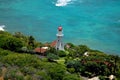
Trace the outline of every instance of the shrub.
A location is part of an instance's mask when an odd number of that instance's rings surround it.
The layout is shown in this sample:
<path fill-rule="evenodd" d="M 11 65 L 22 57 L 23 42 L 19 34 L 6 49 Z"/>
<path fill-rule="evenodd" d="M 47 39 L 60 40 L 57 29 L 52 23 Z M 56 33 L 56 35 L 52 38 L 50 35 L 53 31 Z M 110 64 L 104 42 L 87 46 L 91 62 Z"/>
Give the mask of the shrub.
<path fill-rule="evenodd" d="M 7 56 L 7 55 L 12 53 L 12 52 L 5 50 L 0 50 L 0 57 Z"/>
<path fill-rule="evenodd" d="M 48 76 L 49 74 L 52 79 L 53 80 L 62 80 L 65 73 L 65 69 L 66 70 L 64 66 L 56 64 L 49 64 L 47 70 Z M 47 65 L 46 64 L 46 66 L 47 66 Z"/>
<path fill-rule="evenodd" d="M 24 76 L 23 75 L 17 68 L 13 67 L 12 69 L 12 66 L 9 70 L 8 68 L 7 71 L 5 74 L 4 80 L 10 80 L 8 79 L 13 80 L 24 80 Z"/>
<path fill-rule="evenodd" d="M 50 52 L 47 56 L 47 58 L 51 61 L 58 59 L 59 59 L 59 56 L 51 53 Z"/>
<path fill-rule="evenodd" d="M 73 68 L 69 68 L 67 69 L 70 73 L 74 73 L 75 71 L 75 69 Z"/>
<path fill-rule="evenodd" d="M 72 74 L 66 74 L 63 78 L 63 80 L 81 80 L 81 78 L 76 75 Z"/>
<path fill-rule="evenodd" d="M 99 76 L 99 79 L 102 80 L 106 80 L 105 76 Z"/>
<path fill-rule="evenodd" d="M 27 66 L 31 66 L 37 68 L 41 66 L 41 61 L 35 56 L 28 54 L 23 54 L 25 55 L 21 54 L 10 54 L 6 56 L 2 59 L 2 61 L 3 63 L 12 65 L 16 65 L 20 67 Z"/>
<path fill-rule="evenodd" d="M 27 75 L 23 78 L 26 80 L 33 80 L 32 77 L 33 76 Z"/>
<path fill-rule="evenodd" d="M 76 52 L 77 50 L 77 55 L 80 56 L 84 54 L 85 52 L 91 50 L 85 45 L 79 45 L 78 47 L 77 45 Z"/>
<path fill-rule="evenodd" d="M 50 76 L 47 74 L 45 70 L 41 70 L 43 71 L 39 71 L 37 74 L 41 77 L 41 80 L 52 80 Z"/>
<path fill-rule="evenodd" d="M 65 57 L 66 55 L 66 53 L 64 51 L 60 50 L 59 52 L 58 50 L 58 55 L 61 57 Z"/>
<path fill-rule="evenodd" d="M 4 49 L 7 49 L 13 51 L 20 51 L 21 47 L 23 46 L 23 42 L 20 40 L 16 38 L 12 37 L 6 37 L 1 40 L 0 41 L 1 42 L 0 47 Z"/>

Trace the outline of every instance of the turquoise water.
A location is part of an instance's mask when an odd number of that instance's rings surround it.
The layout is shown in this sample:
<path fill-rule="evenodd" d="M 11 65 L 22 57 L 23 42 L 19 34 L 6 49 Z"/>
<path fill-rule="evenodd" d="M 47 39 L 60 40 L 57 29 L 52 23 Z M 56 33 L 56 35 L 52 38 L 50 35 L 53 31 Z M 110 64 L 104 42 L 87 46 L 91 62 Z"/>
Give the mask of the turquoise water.
<path fill-rule="evenodd" d="M 56 39 L 57 27 L 62 24 L 64 31 L 64 42 L 71 42 L 75 44 L 85 44 L 89 46 L 89 47 L 93 49 L 97 49 L 111 54 L 120 54 L 120 36 L 119 38 L 120 32 L 120 0 L 58 0 L 63 2 L 57 4 L 57 0 L 8 0 L 0 0 L 0 25 L 6 25 L 5 30 L 6 30 L 13 33 L 18 31 L 23 32 L 23 33 L 28 35 L 32 35 L 38 40 L 44 42 L 50 42 Z M 61 5 L 56 5 L 59 4 Z"/>

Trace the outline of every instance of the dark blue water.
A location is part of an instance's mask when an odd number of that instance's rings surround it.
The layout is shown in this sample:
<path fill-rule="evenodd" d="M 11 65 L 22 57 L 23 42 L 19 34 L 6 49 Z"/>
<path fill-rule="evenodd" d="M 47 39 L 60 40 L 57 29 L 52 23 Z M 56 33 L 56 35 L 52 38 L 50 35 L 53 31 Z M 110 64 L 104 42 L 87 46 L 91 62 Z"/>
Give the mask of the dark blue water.
<path fill-rule="evenodd" d="M 0 25 L 6 25 L 5 29 L 10 32 L 15 32 L 19 31 L 25 33 L 23 34 L 32 35 L 39 41 L 46 42 L 50 42 L 56 39 L 57 27 L 62 24 L 64 31 L 64 42 L 71 42 L 75 44 L 85 44 L 89 46 L 89 47 L 93 49 L 97 49 L 111 54 L 120 54 L 120 36 L 119 38 L 120 32 L 120 0 L 68 0 L 68 4 L 64 4 L 65 2 L 64 1 L 66 0 L 62 0 L 64 5 L 56 6 L 57 2 L 57 0 L 8 0 L 0 0 Z"/>

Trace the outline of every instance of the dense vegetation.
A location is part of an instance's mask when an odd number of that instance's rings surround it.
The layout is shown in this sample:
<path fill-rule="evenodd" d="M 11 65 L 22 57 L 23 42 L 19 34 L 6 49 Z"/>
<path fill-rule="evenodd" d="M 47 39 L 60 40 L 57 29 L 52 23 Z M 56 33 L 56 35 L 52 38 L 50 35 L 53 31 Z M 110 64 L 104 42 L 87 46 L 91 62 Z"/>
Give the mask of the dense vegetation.
<path fill-rule="evenodd" d="M 104 80 L 109 77 L 108 76 L 112 74 L 115 75 L 117 80 L 119 80 L 120 78 L 120 57 L 117 55 L 112 55 L 106 54 L 97 50 L 93 50 L 89 48 L 85 45 L 75 45 L 71 43 L 67 43 L 67 46 L 65 46 L 65 51 L 56 51 L 56 49 L 52 47 L 49 46 L 49 50 L 45 53 L 47 55 L 43 56 L 39 55 L 32 51 L 37 47 L 39 47 L 46 46 L 42 43 L 38 42 L 31 36 L 24 36 L 22 33 L 18 32 L 11 34 L 7 32 L 4 32 L 0 31 L 0 78 L 4 78 L 4 80 L 48 80 L 82 80 L 82 76 L 90 78 L 90 77 L 99 76 L 101 80 Z M 84 54 L 87 53 L 87 55 Z"/>

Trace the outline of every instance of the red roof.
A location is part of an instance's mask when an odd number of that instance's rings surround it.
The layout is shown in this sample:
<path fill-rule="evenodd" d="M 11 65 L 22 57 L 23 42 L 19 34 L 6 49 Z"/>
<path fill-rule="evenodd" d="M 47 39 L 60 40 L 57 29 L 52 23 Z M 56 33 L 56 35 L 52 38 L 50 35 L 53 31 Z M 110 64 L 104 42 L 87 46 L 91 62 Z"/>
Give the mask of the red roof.
<path fill-rule="evenodd" d="M 40 53 L 44 53 L 48 50 L 47 49 L 39 48 L 35 48 L 34 51 Z"/>
<path fill-rule="evenodd" d="M 47 49 L 41 48 L 37 47 L 39 48 L 35 48 L 34 51 L 40 53 L 44 53 L 48 50 Z M 51 47 L 55 47 L 57 43 L 57 40 L 53 41 L 51 44 L 46 43 L 45 46 L 49 46 L 50 45 Z"/>
<path fill-rule="evenodd" d="M 53 41 L 50 45 L 51 47 L 55 47 L 57 43 L 56 39 L 55 41 Z"/>

